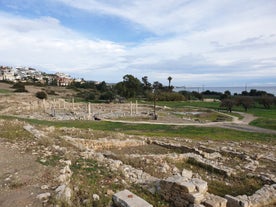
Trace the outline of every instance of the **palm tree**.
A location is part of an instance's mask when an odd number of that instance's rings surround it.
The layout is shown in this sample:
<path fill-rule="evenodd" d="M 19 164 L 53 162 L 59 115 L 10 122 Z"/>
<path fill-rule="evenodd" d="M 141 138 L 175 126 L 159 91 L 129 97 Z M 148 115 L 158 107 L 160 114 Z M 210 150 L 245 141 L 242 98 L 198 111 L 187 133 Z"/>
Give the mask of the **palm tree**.
<path fill-rule="evenodd" d="M 172 78 L 170 75 L 168 78 L 169 84 L 169 89 L 170 87 L 170 86 Z"/>

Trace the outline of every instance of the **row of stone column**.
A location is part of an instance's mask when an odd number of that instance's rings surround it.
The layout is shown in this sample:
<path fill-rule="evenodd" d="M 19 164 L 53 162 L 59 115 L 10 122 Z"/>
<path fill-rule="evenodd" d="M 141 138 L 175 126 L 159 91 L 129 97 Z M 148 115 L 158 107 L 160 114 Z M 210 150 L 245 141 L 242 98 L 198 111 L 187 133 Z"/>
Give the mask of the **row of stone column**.
<path fill-rule="evenodd" d="M 97 114 L 104 113 L 104 111 L 103 107 L 98 107 L 98 111 L 97 108 L 95 111 L 95 106 L 92 105 L 95 105 L 90 103 L 90 102 L 85 105 L 85 104 L 76 104 L 74 98 L 73 99 L 72 97 L 71 102 L 67 102 L 63 99 L 58 99 L 60 100 L 53 99 L 53 101 L 48 101 L 44 99 L 36 102 L 30 102 L 29 109 L 31 111 L 37 111 L 35 110 L 46 112 L 50 112 L 52 116 L 55 116 L 57 110 L 71 111 L 74 113 L 79 112 L 80 106 L 81 105 L 82 111 L 83 113 L 87 113 L 88 117 L 91 117 L 92 114 Z M 138 101 L 134 102 L 136 103 L 130 102 L 129 109 L 124 110 L 123 108 L 122 113 L 125 117 L 127 113 L 131 115 L 129 116 L 137 115 L 138 113 Z M 110 113 L 112 113 L 112 109 L 110 109 Z"/>

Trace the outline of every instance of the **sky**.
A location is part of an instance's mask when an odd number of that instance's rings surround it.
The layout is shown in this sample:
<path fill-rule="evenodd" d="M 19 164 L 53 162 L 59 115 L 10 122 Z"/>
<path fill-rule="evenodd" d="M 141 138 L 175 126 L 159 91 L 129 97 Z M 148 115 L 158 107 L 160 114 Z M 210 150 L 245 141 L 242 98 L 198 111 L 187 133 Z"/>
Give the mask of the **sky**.
<path fill-rule="evenodd" d="M 4 65 L 16 67 L 23 66 L 32 67 L 48 73 L 62 72 L 70 75 L 75 78 L 82 78 L 86 80 L 103 81 L 110 83 L 116 83 L 122 81 L 124 75 L 130 74 L 139 79 L 147 75 L 150 83 L 157 81 L 168 86 L 168 76 L 172 77 L 171 85 L 188 87 L 197 86 L 276 86 L 276 0 L 128 0 L 0 0 L 0 65 Z"/>

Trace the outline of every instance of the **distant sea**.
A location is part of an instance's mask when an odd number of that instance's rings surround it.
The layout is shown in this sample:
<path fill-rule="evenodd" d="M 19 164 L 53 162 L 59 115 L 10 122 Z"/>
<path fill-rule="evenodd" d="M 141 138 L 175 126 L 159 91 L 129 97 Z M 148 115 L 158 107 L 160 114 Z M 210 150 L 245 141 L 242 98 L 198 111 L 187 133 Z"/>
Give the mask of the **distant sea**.
<path fill-rule="evenodd" d="M 259 91 L 265 91 L 268 93 L 270 93 L 276 95 L 276 86 L 247 86 L 239 87 L 209 87 L 205 86 L 203 87 L 175 87 L 174 90 L 176 92 L 185 90 L 188 91 L 193 92 L 191 91 L 202 92 L 207 90 L 212 91 L 219 92 L 223 93 L 228 90 L 233 94 L 235 93 L 239 94 L 243 91 L 247 91 L 248 93 L 251 89 L 255 89 Z"/>

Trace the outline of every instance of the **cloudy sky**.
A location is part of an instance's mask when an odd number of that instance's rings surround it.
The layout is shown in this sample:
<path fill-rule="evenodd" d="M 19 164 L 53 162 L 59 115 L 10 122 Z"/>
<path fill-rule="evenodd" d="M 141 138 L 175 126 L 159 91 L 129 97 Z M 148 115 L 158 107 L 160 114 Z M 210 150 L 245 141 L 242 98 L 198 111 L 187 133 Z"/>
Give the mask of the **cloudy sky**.
<path fill-rule="evenodd" d="M 270 0 L 109 0 L 0 0 L 0 65 L 35 67 L 46 72 L 64 72 L 76 78 L 110 82 L 119 82 L 125 74 L 131 74 L 140 79 L 144 76 L 148 76 L 150 82 L 158 81 L 164 84 L 168 84 L 168 76 L 172 76 L 172 86 L 237 86 L 276 85 L 276 0 Z"/>

